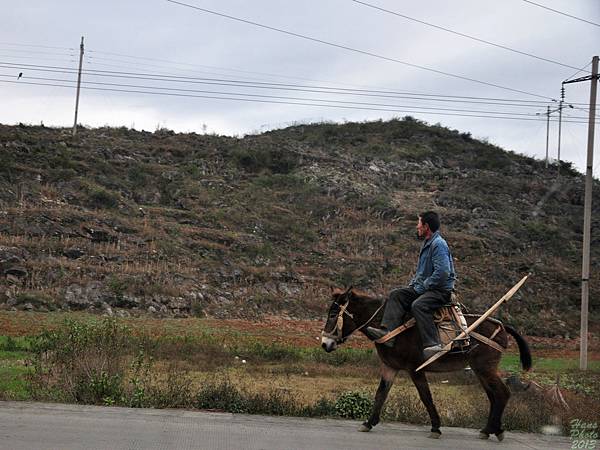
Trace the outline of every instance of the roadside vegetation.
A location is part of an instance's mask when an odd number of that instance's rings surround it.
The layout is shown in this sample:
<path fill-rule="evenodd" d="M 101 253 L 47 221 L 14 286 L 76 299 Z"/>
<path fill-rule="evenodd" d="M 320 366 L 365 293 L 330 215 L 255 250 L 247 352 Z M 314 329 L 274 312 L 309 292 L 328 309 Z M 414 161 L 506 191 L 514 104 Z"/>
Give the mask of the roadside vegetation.
<path fill-rule="evenodd" d="M 360 339 L 330 354 L 323 353 L 314 337 L 313 344 L 299 332 L 298 346 L 285 327 L 272 329 L 269 335 L 245 323 L 226 323 L 221 327 L 210 321 L 190 318 L 182 328 L 173 320 L 161 327 L 136 319 L 96 318 L 85 314 L 67 319 L 59 317 L 43 331 L 28 335 L 0 337 L 0 399 L 49 401 L 116 406 L 163 408 L 189 408 L 240 413 L 318 417 L 336 417 L 364 420 L 370 410 L 378 381 L 377 359 L 369 344 Z M 570 420 L 576 418 L 590 422 L 600 417 L 600 360 L 591 360 L 589 372 L 578 372 L 575 360 L 558 357 L 534 358 L 534 371 L 519 378 L 518 354 L 508 352 L 502 360 L 503 375 L 519 381 L 510 385 L 514 392 L 503 420 L 507 429 L 539 432 L 549 426 L 568 434 Z M 486 418 L 488 403 L 474 376 L 467 372 L 429 375 L 433 396 L 445 426 L 481 427 Z M 427 424 L 429 419 L 410 380 L 399 374 L 385 409 L 383 420 Z M 560 372 L 559 391 L 568 406 L 556 402 L 556 376 Z"/>

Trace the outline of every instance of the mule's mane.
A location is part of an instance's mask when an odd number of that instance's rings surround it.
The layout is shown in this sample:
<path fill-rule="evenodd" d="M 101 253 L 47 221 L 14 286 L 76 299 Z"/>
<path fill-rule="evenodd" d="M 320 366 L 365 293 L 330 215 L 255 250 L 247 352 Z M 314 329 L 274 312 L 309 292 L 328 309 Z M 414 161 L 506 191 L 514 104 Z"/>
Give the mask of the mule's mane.
<path fill-rule="evenodd" d="M 376 300 L 380 300 L 380 298 L 372 295 L 364 291 L 362 291 L 358 289 L 352 288 L 351 290 L 351 294 L 356 297 L 363 298 L 361 299 L 373 301 Z"/>
<path fill-rule="evenodd" d="M 357 288 L 353 288 L 349 291 L 352 297 L 369 302 L 381 302 L 382 298 L 370 294 Z M 343 289 L 336 288 L 332 291 L 334 296 L 338 296 L 343 294 L 347 292 L 347 290 Z"/>

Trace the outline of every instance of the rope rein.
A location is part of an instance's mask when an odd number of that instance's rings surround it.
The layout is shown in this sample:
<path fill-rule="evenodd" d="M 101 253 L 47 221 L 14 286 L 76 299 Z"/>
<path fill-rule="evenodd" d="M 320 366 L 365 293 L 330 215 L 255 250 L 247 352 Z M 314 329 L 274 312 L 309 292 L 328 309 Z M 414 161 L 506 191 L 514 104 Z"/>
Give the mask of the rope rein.
<path fill-rule="evenodd" d="M 336 327 L 335 332 L 329 333 L 322 331 L 321 334 L 322 336 L 332 338 L 339 340 L 344 340 L 351 336 L 355 332 L 360 330 L 370 323 L 376 316 L 380 312 L 387 302 L 387 298 L 386 298 L 371 317 L 365 322 L 360 326 L 351 331 L 345 338 L 342 334 L 343 324 L 343 315 L 346 314 L 351 318 L 354 319 L 354 315 L 347 311 L 347 307 L 349 306 L 350 299 L 344 305 L 340 305 L 340 310 L 336 322 Z"/>

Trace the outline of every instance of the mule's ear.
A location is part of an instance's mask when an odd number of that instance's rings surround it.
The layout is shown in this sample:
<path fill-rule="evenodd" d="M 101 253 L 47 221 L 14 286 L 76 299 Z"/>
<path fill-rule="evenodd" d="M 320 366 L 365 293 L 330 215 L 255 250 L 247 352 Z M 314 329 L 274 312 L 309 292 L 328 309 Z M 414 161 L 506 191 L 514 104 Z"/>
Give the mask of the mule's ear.
<path fill-rule="evenodd" d="M 339 288 L 330 287 L 331 291 L 333 296 L 338 296 L 344 294 L 345 291 Z"/>
<path fill-rule="evenodd" d="M 353 289 L 353 285 L 351 285 L 346 289 L 345 294 L 347 294 L 351 293 L 352 289 Z"/>

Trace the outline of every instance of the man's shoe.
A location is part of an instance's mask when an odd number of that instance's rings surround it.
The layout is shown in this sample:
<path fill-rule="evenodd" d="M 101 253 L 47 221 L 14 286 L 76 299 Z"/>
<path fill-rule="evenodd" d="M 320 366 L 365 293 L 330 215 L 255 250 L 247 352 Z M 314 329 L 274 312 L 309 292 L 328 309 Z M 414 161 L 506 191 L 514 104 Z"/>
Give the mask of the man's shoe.
<path fill-rule="evenodd" d="M 424 348 L 423 353 L 424 357 L 426 360 L 430 358 L 443 350 L 443 348 L 440 344 L 436 344 L 436 345 Z"/>
<path fill-rule="evenodd" d="M 382 329 L 373 327 L 367 327 L 365 330 L 368 338 L 374 341 L 383 337 L 387 335 L 390 332 L 386 329 Z M 381 344 L 387 347 L 392 348 L 394 347 L 394 343 L 395 337 Z"/>

